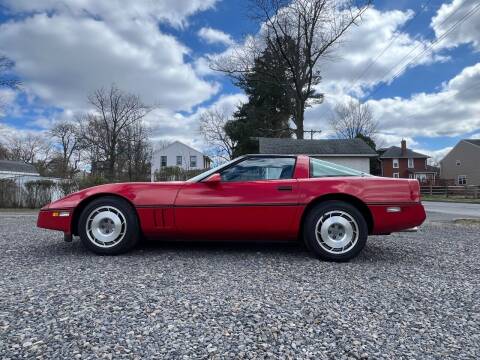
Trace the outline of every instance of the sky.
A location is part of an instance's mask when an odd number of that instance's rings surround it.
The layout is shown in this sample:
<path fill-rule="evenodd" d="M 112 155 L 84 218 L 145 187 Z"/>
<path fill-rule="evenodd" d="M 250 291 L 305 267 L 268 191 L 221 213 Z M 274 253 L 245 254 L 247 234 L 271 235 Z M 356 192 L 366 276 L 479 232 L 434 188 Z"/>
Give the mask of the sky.
<path fill-rule="evenodd" d="M 24 83 L 19 91 L 0 89 L 0 137 L 46 131 L 55 121 L 74 118 L 75 114 L 91 110 L 86 97 L 96 89 L 114 83 L 120 88 L 139 95 L 147 104 L 156 106 L 147 116 L 153 142 L 179 140 L 204 151 L 206 146 L 199 134 L 199 116 L 210 108 L 217 108 L 230 115 L 246 98 L 241 89 L 235 87 L 227 77 L 211 70 L 208 66 L 210 59 L 243 44 L 247 36 L 256 36 L 261 25 L 248 19 L 245 0 L 139 0 L 127 2 L 120 0 L 0 0 L 0 51 L 14 62 L 13 72 Z M 384 146 L 398 145 L 405 138 L 409 147 L 429 155 L 438 162 L 461 138 L 480 138 L 480 2 L 476 0 L 414 0 L 382 1 L 378 0 L 364 15 L 361 23 L 351 28 L 335 51 L 332 59 L 322 60 L 319 66 L 323 79 L 316 89 L 326 95 L 324 103 L 310 106 L 306 111 L 305 129 L 323 130 L 319 138 L 334 138 L 329 121 L 336 105 L 352 98 L 368 103 L 379 125 L 378 143 Z"/>

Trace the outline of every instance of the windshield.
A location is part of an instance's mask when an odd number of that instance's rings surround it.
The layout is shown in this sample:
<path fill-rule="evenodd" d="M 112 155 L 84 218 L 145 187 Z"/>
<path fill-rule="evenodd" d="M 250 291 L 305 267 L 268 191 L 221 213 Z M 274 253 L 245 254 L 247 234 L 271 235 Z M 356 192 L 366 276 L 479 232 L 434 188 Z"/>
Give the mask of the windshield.
<path fill-rule="evenodd" d="M 313 158 L 310 158 L 310 178 L 329 177 L 357 176 L 372 176 L 368 174 L 348 167 L 347 167 L 333 163 Z"/>
<path fill-rule="evenodd" d="M 237 157 L 236 159 L 229 161 L 216 167 L 206 171 L 187 180 L 187 182 L 197 182 L 213 174 L 218 172 L 225 167 L 237 161 L 238 159 Z"/>

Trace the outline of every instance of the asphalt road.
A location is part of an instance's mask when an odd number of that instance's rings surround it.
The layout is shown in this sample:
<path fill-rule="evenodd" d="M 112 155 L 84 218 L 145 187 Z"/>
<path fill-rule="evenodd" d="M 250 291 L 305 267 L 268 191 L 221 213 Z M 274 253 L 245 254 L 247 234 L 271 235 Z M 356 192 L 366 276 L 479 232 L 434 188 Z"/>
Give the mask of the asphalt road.
<path fill-rule="evenodd" d="M 452 220 L 460 218 L 480 218 L 480 204 L 459 203 L 447 202 L 442 202 L 424 201 L 423 204 L 426 210 L 429 217 L 436 219 L 439 218 L 448 219 Z"/>
<path fill-rule="evenodd" d="M 78 240 L 71 243 L 63 243 L 61 234 L 35 228 L 35 216 L 1 214 L 0 219 L 0 358 L 5 359 L 88 359 L 93 358 L 226 359 L 387 359 L 406 358 L 429 359 L 480 359 L 480 266 L 479 227 L 429 221 L 416 233 L 404 233 L 370 238 L 364 251 L 353 262 L 338 264 L 319 261 L 298 244 L 220 243 L 149 243 L 126 255 L 114 257 L 96 256 L 86 251 Z"/>

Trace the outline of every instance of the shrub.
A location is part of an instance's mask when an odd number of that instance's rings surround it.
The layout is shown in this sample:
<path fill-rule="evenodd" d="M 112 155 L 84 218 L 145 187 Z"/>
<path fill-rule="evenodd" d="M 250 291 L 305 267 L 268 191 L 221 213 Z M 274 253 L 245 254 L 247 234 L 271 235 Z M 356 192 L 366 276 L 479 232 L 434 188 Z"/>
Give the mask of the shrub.
<path fill-rule="evenodd" d="M 50 202 L 52 198 L 52 190 L 55 189 L 56 184 L 50 180 L 37 180 L 33 181 L 25 182 L 26 198 L 26 205 L 30 208 L 38 208 L 43 206 Z"/>

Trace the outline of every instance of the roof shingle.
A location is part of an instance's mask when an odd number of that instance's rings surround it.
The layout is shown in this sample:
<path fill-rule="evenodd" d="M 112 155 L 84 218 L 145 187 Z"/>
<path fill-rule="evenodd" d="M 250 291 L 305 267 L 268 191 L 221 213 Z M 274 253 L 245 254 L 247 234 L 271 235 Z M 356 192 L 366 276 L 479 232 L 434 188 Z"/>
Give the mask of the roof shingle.
<path fill-rule="evenodd" d="M 401 148 L 396 146 L 393 146 L 387 149 L 386 149 L 384 153 L 379 157 L 382 158 L 429 158 L 429 156 L 424 154 L 419 153 L 407 148 L 405 154 L 402 154 L 402 150 Z"/>
<path fill-rule="evenodd" d="M 258 138 L 259 142 L 259 154 L 295 154 L 318 155 L 328 156 L 329 155 L 346 155 L 365 156 L 369 157 L 377 155 L 376 152 L 361 139 L 328 139 L 314 140 L 302 139 L 280 138 Z"/>
<path fill-rule="evenodd" d="M 22 173 L 34 174 L 38 174 L 38 172 L 34 166 L 20 161 L 0 160 L 0 171 L 4 171 Z"/>
<path fill-rule="evenodd" d="M 480 146 L 480 139 L 465 139 L 463 140 L 474 145 L 479 146 Z"/>

